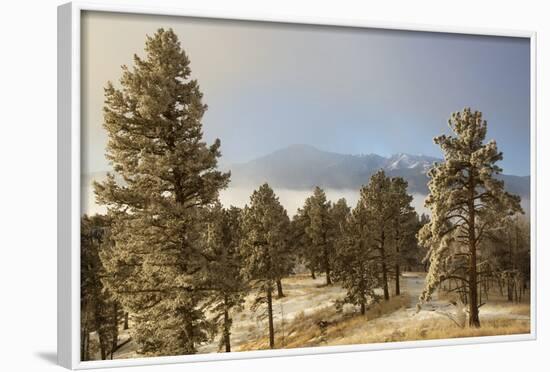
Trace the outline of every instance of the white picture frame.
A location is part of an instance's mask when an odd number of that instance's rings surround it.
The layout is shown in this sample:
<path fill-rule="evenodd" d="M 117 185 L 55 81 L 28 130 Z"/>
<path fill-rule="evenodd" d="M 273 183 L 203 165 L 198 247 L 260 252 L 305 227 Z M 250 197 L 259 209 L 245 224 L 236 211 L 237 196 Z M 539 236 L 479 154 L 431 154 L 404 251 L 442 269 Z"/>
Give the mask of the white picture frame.
<path fill-rule="evenodd" d="M 389 343 L 290 349 L 189 355 L 117 360 L 91 361 L 81 362 L 79 358 L 80 322 L 80 184 L 80 93 L 80 37 L 81 15 L 82 11 L 101 11 L 117 13 L 132 13 L 158 15 L 183 16 L 222 19 L 292 23 L 367 28 L 518 37 L 530 39 L 530 54 L 531 74 L 530 78 L 531 180 L 531 264 L 532 276 L 536 279 L 536 211 L 537 205 L 536 148 L 536 32 L 530 31 L 495 30 L 370 22 L 363 19 L 335 19 L 286 16 L 274 16 L 263 14 L 230 14 L 226 12 L 197 11 L 159 6 L 152 7 L 125 5 L 113 1 L 105 4 L 75 1 L 58 7 L 58 206 L 58 360 L 60 365 L 72 369 L 84 369 L 129 366 L 228 360 L 238 359 L 369 351 L 393 349 L 533 340 L 537 338 L 536 281 L 531 284 L 531 330 L 529 334 Z"/>

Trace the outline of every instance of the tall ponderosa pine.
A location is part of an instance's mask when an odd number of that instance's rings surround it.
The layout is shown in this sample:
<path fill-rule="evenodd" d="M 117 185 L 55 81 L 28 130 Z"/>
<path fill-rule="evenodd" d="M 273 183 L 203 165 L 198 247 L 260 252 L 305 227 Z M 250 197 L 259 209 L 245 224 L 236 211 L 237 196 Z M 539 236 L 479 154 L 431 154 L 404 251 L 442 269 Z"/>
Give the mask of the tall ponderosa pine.
<path fill-rule="evenodd" d="M 313 195 L 308 198 L 306 202 L 306 209 L 308 225 L 305 226 L 305 232 L 309 238 L 313 250 L 311 260 L 317 262 L 319 270 L 325 273 L 327 286 L 331 284 L 331 269 L 334 252 L 333 246 L 330 237 L 330 233 L 332 226 L 330 211 L 331 207 L 330 202 L 328 202 L 324 191 L 319 187 L 315 187 Z"/>
<path fill-rule="evenodd" d="M 318 266 L 318 253 L 309 236 L 306 232 L 306 228 L 310 225 L 309 211 L 311 207 L 311 197 L 307 198 L 303 207 L 298 209 L 297 212 L 293 217 L 291 224 L 291 242 L 292 248 L 296 253 L 298 258 L 310 272 L 312 279 L 316 279 L 316 270 Z"/>
<path fill-rule="evenodd" d="M 394 267 L 395 289 L 395 295 L 400 295 L 400 285 L 401 265 L 403 261 L 404 246 L 410 237 L 416 234 L 414 222 L 414 218 L 416 214 L 411 204 L 413 197 L 407 193 L 408 182 L 400 177 L 395 177 L 391 179 L 391 186 L 389 192 L 391 197 L 391 201 L 393 205 L 393 217 L 391 221 L 391 227 L 394 246 Z"/>
<path fill-rule="evenodd" d="M 254 308 L 266 304 L 269 329 L 269 342 L 270 348 L 275 348 L 273 317 L 273 303 L 272 296 L 277 280 L 288 274 L 289 240 L 289 228 L 290 222 L 287 214 L 273 191 L 268 184 L 263 184 L 258 190 L 254 191 L 250 199 L 250 205 L 243 210 L 243 238 L 241 242 L 241 251 L 243 258 L 243 272 L 248 280 L 255 281 L 258 292 Z"/>
<path fill-rule="evenodd" d="M 334 276 L 336 281 L 346 289 L 346 296 L 342 301 L 360 306 L 360 311 L 363 316 L 366 312 L 369 300 L 378 300 L 375 290 L 380 284 L 376 257 L 378 253 L 374 243 L 374 236 L 371 230 L 369 213 L 365 204 L 365 200 L 359 200 L 357 205 L 350 214 L 346 215 L 345 219 L 340 221 L 340 226 L 342 233 L 336 243 L 336 250 L 334 270 Z"/>
<path fill-rule="evenodd" d="M 441 135 L 433 140 L 440 146 L 444 155 L 444 162 L 435 165 L 429 172 L 429 194 L 424 204 L 432 211 L 432 220 L 419 231 L 419 242 L 429 248 L 430 266 L 425 288 L 421 296 L 421 300 L 429 300 L 433 292 L 443 281 L 450 280 L 458 281 L 462 287 L 467 289 L 467 299 L 469 303 L 469 326 L 480 327 L 478 287 L 479 282 L 478 259 L 484 238 L 489 230 L 501 226 L 507 217 L 521 212 L 520 198 L 505 191 L 503 181 L 495 177 L 503 171 L 495 164 L 504 157 L 498 150 L 495 140 L 484 143 L 487 132 L 487 123 L 482 117 L 482 113 L 467 108 L 462 111 L 453 113 L 448 123 L 454 135 Z"/>
<path fill-rule="evenodd" d="M 213 316 L 211 320 L 216 332 L 220 331 L 221 335 L 219 349 L 224 348 L 226 352 L 231 352 L 231 331 L 232 323 L 231 312 L 241 308 L 248 287 L 242 272 L 242 260 L 238 250 L 241 238 L 241 209 L 234 207 L 225 209 L 217 202 L 207 213 L 205 227 L 202 233 L 202 239 L 204 246 L 204 253 L 209 257 L 203 285 L 211 291 L 206 305 Z"/>
<path fill-rule="evenodd" d="M 89 333 L 96 332 L 101 359 L 111 358 L 118 345 L 118 323 L 122 316 L 121 307 L 118 302 L 104 286 L 101 280 L 107 276 L 100 259 L 100 254 L 112 243 L 109 238 L 109 219 L 104 216 L 97 215 L 89 217 L 84 215 L 81 220 L 81 354 L 81 360 L 88 360 L 95 359 L 93 352 L 93 343 Z"/>
<path fill-rule="evenodd" d="M 112 222 L 112 237 L 116 247 L 104 261 L 106 267 L 111 274 L 108 281 L 109 287 L 114 294 L 133 315 L 135 323 L 133 337 L 140 347 L 141 352 L 151 355 L 171 355 L 195 353 L 197 343 L 206 339 L 206 324 L 203 312 L 199 306 L 206 296 L 197 285 L 208 260 L 201 251 L 198 243 L 200 210 L 217 199 L 219 190 L 227 185 L 229 176 L 216 170 L 220 144 L 219 140 L 209 147 L 203 140 L 201 120 L 207 107 L 202 102 L 202 94 L 196 81 L 190 79 L 190 62 L 173 31 L 160 29 L 151 37 L 147 37 L 145 45 L 146 59 L 135 56 L 133 70 L 124 66 L 119 89 L 109 82 L 105 90 L 104 127 L 108 134 L 107 157 L 123 182 L 117 183 L 113 175 L 109 175 L 106 181 L 94 184 L 98 202 L 107 206 Z"/>
<path fill-rule="evenodd" d="M 345 199 L 342 198 L 332 205 L 326 201 L 326 195 L 323 202 L 319 203 L 319 199 L 312 195 L 306 199 L 303 207 L 298 209 L 297 213 L 293 218 L 291 226 L 292 242 L 299 257 L 311 274 L 312 279 L 316 279 L 315 272 L 318 270 L 325 271 L 327 266 L 331 272 L 331 267 L 335 252 L 335 248 L 338 241 L 343 233 L 343 225 L 350 211 Z M 316 226 L 313 217 L 320 214 L 315 212 L 315 208 L 317 211 L 323 211 L 325 225 L 328 229 L 325 233 L 325 237 L 327 241 L 327 253 L 329 253 L 329 265 L 323 266 L 323 255 L 324 251 L 319 246 L 315 244 L 313 239 L 321 234 L 313 234 L 311 233 L 319 230 L 311 228 Z M 328 217 L 326 212 L 328 206 Z M 319 209 L 319 205 L 324 206 Z M 316 208 L 312 207 L 317 204 Z"/>
<path fill-rule="evenodd" d="M 346 223 L 351 211 L 349 206 L 348 206 L 345 198 L 340 198 L 337 202 L 332 204 L 330 210 L 329 209 L 330 220 L 329 239 L 334 251 L 336 251 L 338 243 L 341 239 L 345 232 L 345 227 Z"/>
<path fill-rule="evenodd" d="M 387 177 L 384 171 L 380 170 L 371 176 L 368 185 L 362 187 L 360 191 L 360 201 L 366 209 L 374 246 L 378 253 L 377 258 L 379 265 L 381 276 L 381 283 L 383 290 L 385 300 L 389 300 L 390 296 L 389 289 L 389 283 L 391 260 L 390 250 L 392 246 L 391 242 L 392 226 L 392 221 L 395 216 L 395 206 L 391 192 L 392 184 L 391 179 Z"/>

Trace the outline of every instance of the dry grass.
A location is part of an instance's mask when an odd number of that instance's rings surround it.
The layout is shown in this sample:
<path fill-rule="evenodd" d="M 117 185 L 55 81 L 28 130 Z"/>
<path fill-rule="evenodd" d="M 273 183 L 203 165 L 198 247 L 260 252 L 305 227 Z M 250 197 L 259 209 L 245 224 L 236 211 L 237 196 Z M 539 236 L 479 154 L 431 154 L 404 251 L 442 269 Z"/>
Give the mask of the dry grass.
<path fill-rule="evenodd" d="M 334 340 L 343 338 L 347 335 L 356 333 L 358 328 L 364 327 L 368 322 L 381 317 L 409 305 L 410 299 L 403 295 L 391 298 L 389 301 L 382 301 L 369 307 L 366 315 L 362 315 L 356 314 L 347 316 L 337 312 L 334 306 L 328 306 L 307 315 L 303 312 L 299 313 L 288 325 L 285 325 L 285 335 L 279 334 L 276 335 L 275 344 L 277 348 L 291 348 L 317 346 L 330 344 Z M 239 351 L 267 349 L 269 345 L 267 336 L 262 338 L 248 342 L 240 346 Z M 322 322 L 326 324 L 326 326 L 322 326 Z"/>
<path fill-rule="evenodd" d="M 366 315 L 368 320 L 373 320 L 382 316 L 388 314 L 392 313 L 398 309 L 410 306 L 410 299 L 407 295 L 393 296 L 389 301 L 381 301 L 375 304 L 370 306 L 368 310 Z"/>
<path fill-rule="evenodd" d="M 284 337 L 281 329 L 277 329 L 277 333 L 275 343 L 278 348 L 289 348 L 307 346 L 314 346 L 320 344 L 321 330 L 318 324 L 322 321 L 329 322 L 335 322 L 339 319 L 341 319 L 341 315 L 336 312 L 334 306 L 328 306 L 305 316 L 305 312 L 300 312 L 289 324 L 284 326 Z M 240 346 L 239 351 L 252 350 L 267 349 L 269 345 L 267 334 L 266 337 L 250 341 Z"/>
<path fill-rule="evenodd" d="M 370 328 L 367 333 L 356 334 L 349 337 L 343 338 L 332 343 L 334 345 L 357 344 L 408 341 L 473 337 L 519 334 L 530 333 L 530 324 L 529 320 L 511 320 L 499 319 L 482 322 L 482 327 L 478 328 L 460 328 L 448 320 L 442 319 L 433 319 L 428 321 L 413 322 L 408 326 L 398 328 L 383 324 Z"/>
<path fill-rule="evenodd" d="M 337 313 L 334 306 L 328 306 L 309 315 L 302 313 L 298 314 L 292 322 L 285 326 L 285 337 L 279 334 L 275 341 L 276 348 L 292 348 L 331 345 L 342 345 L 406 341 L 474 337 L 501 335 L 524 334 L 530 332 L 530 322 L 527 318 L 531 311 L 528 304 L 497 303 L 488 305 L 497 310 L 501 310 L 508 318 L 495 317 L 481 320 L 482 328 L 459 327 L 450 320 L 436 315 L 427 319 L 410 315 L 411 310 L 405 310 L 410 304 L 409 296 L 403 295 L 372 305 L 365 316 L 357 315 L 347 316 Z M 255 350 L 268 348 L 268 341 L 267 336 L 241 345 L 240 350 Z M 518 319 L 510 319 L 509 314 L 518 315 Z M 321 321 L 326 322 L 326 327 L 319 326 Z"/>
<path fill-rule="evenodd" d="M 530 304 L 528 303 L 513 303 L 515 304 L 507 303 L 500 303 L 492 305 L 494 308 L 501 309 L 509 314 L 514 315 L 526 316 L 530 316 L 531 312 Z"/>
<path fill-rule="evenodd" d="M 427 318 L 410 315 L 399 316 L 372 322 L 362 331 L 340 339 L 333 340 L 330 344 L 356 344 L 407 341 L 489 336 L 519 334 L 525 334 L 530 332 L 530 305 L 526 303 L 517 304 L 499 301 L 485 305 L 481 310 L 481 328 L 460 327 L 448 319 L 443 318 L 435 314 Z"/>

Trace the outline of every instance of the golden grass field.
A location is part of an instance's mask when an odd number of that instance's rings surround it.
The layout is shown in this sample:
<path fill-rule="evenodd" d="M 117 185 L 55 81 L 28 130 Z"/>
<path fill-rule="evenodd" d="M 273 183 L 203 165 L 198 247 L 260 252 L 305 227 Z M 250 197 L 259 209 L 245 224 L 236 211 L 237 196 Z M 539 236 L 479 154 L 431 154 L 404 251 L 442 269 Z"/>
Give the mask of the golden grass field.
<path fill-rule="evenodd" d="M 480 314 L 482 326 L 478 328 L 460 327 L 436 308 L 417 313 L 415 308 L 419 285 L 413 277 L 407 283 L 410 291 L 370 306 L 366 315 L 354 314 L 345 315 L 337 312 L 335 306 L 328 304 L 322 308 L 307 314 L 303 311 L 297 314 L 282 330 L 278 327 L 275 343 L 277 348 L 292 348 L 337 345 L 344 345 L 456 338 L 519 334 L 530 333 L 530 306 L 528 301 L 521 303 L 509 303 L 494 295 L 494 300 L 481 307 Z M 239 345 L 238 351 L 268 349 L 268 340 L 266 336 L 252 339 Z M 444 306 L 448 299 L 437 301 Z M 320 327 L 320 322 L 325 322 L 326 327 Z"/>

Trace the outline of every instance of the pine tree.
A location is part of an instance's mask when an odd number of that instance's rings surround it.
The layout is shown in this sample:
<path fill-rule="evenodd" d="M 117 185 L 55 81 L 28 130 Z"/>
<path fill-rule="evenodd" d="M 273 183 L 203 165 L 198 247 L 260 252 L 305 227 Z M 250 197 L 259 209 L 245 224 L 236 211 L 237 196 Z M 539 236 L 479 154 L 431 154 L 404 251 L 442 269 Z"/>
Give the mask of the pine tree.
<path fill-rule="evenodd" d="M 101 360 L 107 359 L 109 355 L 112 356 L 118 345 L 118 326 L 121 307 L 104 286 L 102 280 L 106 274 L 100 259 L 100 253 L 111 244 L 108 233 L 110 221 L 104 216 L 96 215 L 91 217 L 84 215 L 81 220 L 81 360 L 88 360 L 95 359 L 90 334 L 96 331 Z"/>
<path fill-rule="evenodd" d="M 362 187 L 360 191 L 360 201 L 366 209 L 371 232 L 373 236 L 373 243 L 378 253 L 377 258 L 379 264 L 381 276 L 381 283 L 383 290 L 385 300 L 389 300 L 390 296 L 389 291 L 389 283 L 391 260 L 390 254 L 392 229 L 392 221 L 395 216 L 395 205 L 392 200 L 393 197 L 391 192 L 392 184 L 391 180 L 382 169 L 370 177 L 368 185 Z"/>
<path fill-rule="evenodd" d="M 330 212 L 331 205 L 326 198 L 325 192 L 319 187 L 315 187 L 313 195 L 306 201 L 307 209 L 307 220 L 308 224 L 305 228 L 305 232 L 311 242 L 313 250 L 310 260 L 318 263 L 319 269 L 325 273 L 327 286 L 331 284 L 331 269 L 334 252 L 334 248 L 331 242 L 329 234 L 332 228 L 332 224 Z"/>
<path fill-rule="evenodd" d="M 422 226 L 429 222 L 429 216 L 425 214 L 421 214 L 420 216 L 415 212 L 411 217 L 409 233 L 405 236 L 401 247 L 400 256 L 402 264 L 405 265 L 405 270 L 412 271 L 427 271 L 428 266 L 425 261 L 427 250 L 417 242 L 417 235 Z"/>
<path fill-rule="evenodd" d="M 159 29 L 153 36 L 147 37 L 145 45 L 146 58 L 134 57 L 134 69 L 124 66 L 119 89 L 109 82 L 105 90 L 104 127 L 108 133 L 107 157 L 124 182 L 118 184 L 111 173 L 105 182 L 94 184 L 98 202 L 107 206 L 112 222 L 112 236 L 116 247 L 103 261 L 110 275 L 107 281 L 110 290 L 134 316 L 133 338 L 140 347 L 140 351 L 149 355 L 171 355 L 196 353 L 196 344 L 206 339 L 207 322 L 200 306 L 206 294 L 197 287 L 208 259 L 200 250 L 199 235 L 201 209 L 218 199 L 218 192 L 228 184 L 229 175 L 216 171 L 220 140 L 208 147 L 203 139 L 201 119 L 206 109 L 197 81 L 190 79 L 190 62 L 173 30 Z"/>
<path fill-rule="evenodd" d="M 478 257 L 487 232 L 500 226 L 507 217 L 521 212 L 520 198 L 505 191 L 503 181 L 495 177 L 503 171 L 495 164 L 503 158 L 502 153 L 498 151 L 496 141 L 484 142 L 487 132 L 487 123 L 482 117 L 482 113 L 467 108 L 462 111 L 453 113 L 449 121 L 449 126 L 454 135 L 442 135 L 434 139 L 435 143 L 441 147 L 444 155 L 444 162 L 435 165 L 429 172 L 429 194 L 424 204 L 432 211 L 432 220 L 419 231 L 419 241 L 429 249 L 430 266 L 425 288 L 421 296 L 421 300 L 429 300 L 433 292 L 443 281 L 454 280 L 459 283 L 459 288 L 465 288 L 469 305 L 469 326 L 480 327 L 479 315 L 480 299 L 478 295 L 479 274 L 478 269 Z"/>
<path fill-rule="evenodd" d="M 377 253 L 374 242 L 374 236 L 371 231 L 369 211 L 367 209 L 364 200 L 360 200 L 357 205 L 350 214 L 347 214 L 346 218 L 340 222 L 342 233 L 336 243 L 336 250 L 334 270 L 334 276 L 336 281 L 346 289 L 346 296 L 342 301 L 348 303 L 360 306 L 361 315 L 365 315 L 368 306 L 369 300 L 377 301 L 379 297 L 375 294 L 375 290 L 380 284 L 378 276 L 377 262 L 376 257 Z M 342 206 L 342 202 L 335 205 Z"/>
<path fill-rule="evenodd" d="M 309 215 L 311 206 L 311 197 L 307 198 L 303 207 L 298 209 L 291 222 L 291 232 L 292 240 L 291 238 L 292 249 L 295 251 L 298 258 L 310 272 L 312 279 L 316 279 L 315 273 L 318 267 L 318 259 L 319 261 L 318 253 L 309 236 L 306 232 L 306 228 L 311 224 Z"/>
<path fill-rule="evenodd" d="M 491 272 L 486 274 L 484 285 L 491 284 L 495 279 L 498 283 L 503 296 L 505 287 L 508 301 L 519 301 L 523 292 L 526 288 L 530 278 L 530 240 L 529 223 L 527 219 L 523 216 L 516 215 L 505 219 L 501 228 L 493 231 L 488 231 L 487 237 L 482 250 L 482 260 L 487 263 Z"/>
<path fill-rule="evenodd" d="M 414 218 L 416 214 L 411 204 L 413 197 L 407 193 L 408 182 L 400 177 L 395 177 L 391 179 L 391 186 L 389 191 L 391 195 L 391 201 L 393 208 L 393 217 L 391 221 L 391 226 L 394 245 L 394 267 L 395 289 L 395 295 L 400 295 L 400 284 L 401 266 L 403 259 L 404 244 L 408 238 L 415 234 L 414 227 Z"/>
<path fill-rule="evenodd" d="M 211 321 L 216 332 L 221 331 L 222 336 L 220 340 L 219 348 L 224 348 L 226 353 L 231 351 L 231 339 L 230 341 L 232 322 L 231 313 L 235 310 L 239 310 L 244 302 L 244 297 L 248 289 L 247 283 L 244 278 L 242 271 L 242 260 L 238 250 L 241 238 L 241 209 L 234 207 L 223 209 L 220 203 L 216 203 L 208 210 L 203 235 L 204 252 L 209 258 L 205 276 L 203 286 L 210 289 L 211 293 L 206 304 L 210 312 L 214 315 Z"/>
<path fill-rule="evenodd" d="M 345 231 L 345 225 L 351 211 L 349 206 L 348 206 L 345 198 L 340 198 L 337 202 L 332 204 L 329 211 L 330 219 L 329 237 L 331 244 L 331 246 L 335 248 Z"/>
<path fill-rule="evenodd" d="M 278 280 L 287 274 L 289 245 L 288 239 L 290 222 L 286 212 L 273 191 L 267 183 L 252 193 L 250 200 L 250 205 L 243 210 L 243 238 L 241 242 L 241 250 L 243 257 L 243 272 L 248 280 L 255 280 L 258 293 L 254 308 L 266 304 L 269 329 L 269 342 L 270 348 L 275 348 L 273 317 L 273 304 L 272 295 Z"/>

